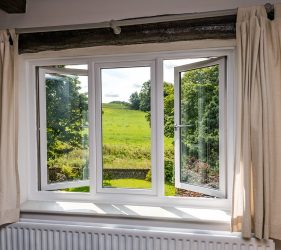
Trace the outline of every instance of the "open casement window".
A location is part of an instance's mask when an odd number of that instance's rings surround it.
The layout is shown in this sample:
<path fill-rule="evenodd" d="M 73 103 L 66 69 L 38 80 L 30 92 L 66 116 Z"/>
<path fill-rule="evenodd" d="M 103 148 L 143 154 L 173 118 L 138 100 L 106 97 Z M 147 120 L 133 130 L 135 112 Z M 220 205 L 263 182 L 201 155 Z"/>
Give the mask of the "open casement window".
<path fill-rule="evenodd" d="M 224 94 L 226 90 L 225 63 L 225 58 L 215 58 L 200 62 L 177 67 L 174 68 L 175 80 L 175 179 L 176 188 L 190 191 L 213 197 L 225 198 L 226 194 L 226 179 L 225 132 L 225 112 L 226 108 Z"/>
<path fill-rule="evenodd" d="M 38 67 L 38 125 L 39 131 L 38 138 L 38 142 L 40 149 L 40 164 L 39 171 L 40 177 L 39 190 L 63 190 L 67 188 L 72 188 L 85 186 L 89 185 L 89 170 L 88 166 L 89 162 L 88 157 L 89 153 L 88 140 L 88 69 L 68 68 L 66 64 L 61 66 Z M 86 67 L 88 65 L 81 65 Z"/>

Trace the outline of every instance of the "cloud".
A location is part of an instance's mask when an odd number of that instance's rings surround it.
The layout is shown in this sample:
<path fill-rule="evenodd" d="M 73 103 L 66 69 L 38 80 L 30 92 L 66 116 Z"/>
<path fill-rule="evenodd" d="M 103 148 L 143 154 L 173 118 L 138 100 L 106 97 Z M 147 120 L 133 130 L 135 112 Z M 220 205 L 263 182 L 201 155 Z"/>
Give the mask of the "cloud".
<path fill-rule="evenodd" d="M 135 83 L 134 85 L 133 83 L 133 87 L 137 88 L 141 88 L 142 84 Z"/>
<path fill-rule="evenodd" d="M 105 94 L 105 97 L 114 98 L 120 97 L 118 96 L 120 95 L 113 93 L 112 93 Z"/>

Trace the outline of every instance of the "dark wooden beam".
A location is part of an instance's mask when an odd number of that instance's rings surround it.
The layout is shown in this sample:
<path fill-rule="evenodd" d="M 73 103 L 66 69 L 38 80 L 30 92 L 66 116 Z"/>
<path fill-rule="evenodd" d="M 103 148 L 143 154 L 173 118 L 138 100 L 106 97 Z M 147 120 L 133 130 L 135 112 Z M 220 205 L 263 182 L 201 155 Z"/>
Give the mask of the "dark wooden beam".
<path fill-rule="evenodd" d="M 0 0 L 0 8 L 6 12 L 9 13 L 25 13 L 26 11 L 26 0 Z"/>
<path fill-rule="evenodd" d="M 161 43 L 179 41 L 206 39 L 230 39 L 235 38 L 236 15 L 230 15 L 228 16 L 213 17 L 205 18 L 184 20 L 154 23 L 131 25 L 121 27 L 122 31 L 119 35 L 114 35 L 112 28 L 102 28 L 75 30 L 45 32 L 29 33 L 19 34 L 19 53 L 32 53 L 50 50 L 60 50 L 74 48 L 79 48 L 109 45 L 126 45 L 133 44 L 156 43 Z"/>

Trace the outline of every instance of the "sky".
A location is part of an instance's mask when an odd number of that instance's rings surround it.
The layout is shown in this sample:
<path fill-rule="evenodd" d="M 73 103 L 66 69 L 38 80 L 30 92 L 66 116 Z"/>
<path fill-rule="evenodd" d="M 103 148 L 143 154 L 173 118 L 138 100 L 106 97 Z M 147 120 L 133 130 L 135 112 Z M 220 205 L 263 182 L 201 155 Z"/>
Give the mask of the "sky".
<path fill-rule="evenodd" d="M 142 84 L 150 79 L 150 67 L 134 67 L 132 68 L 122 68 L 106 69 L 102 69 L 101 73 L 102 85 L 102 103 L 108 103 L 114 101 L 122 101 L 129 102 L 130 95 L 134 92 L 140 92 Z M 201 58 L 196 59 L 187 59 L 169 60 L 165 60 L 163 64 L 163 71 L 164 73 L 163 78 L 165 82 L 174 83 L 174 67 L 201 61 L 207 59 Z M 79 80 L 81 81 L 81 92 L 87 92 L 88 80 L 86 76 L 79 76 Z M 67 68 L 72 68 L 87 69 L 87 65 L 68 65 Z"/>
<path fill-rule="evenodd" d="M 134 67 L 132 68 L 126 68 L 104 69 L 101 70 L 102 88 L 102 103 L 108 103 L 112 101 L 124 101 L 129 102 L 129 98 L 131 94 L 137 91 L 139 93 L 141 89 L 143 83 L 150 80 L 150 67 Z"/>

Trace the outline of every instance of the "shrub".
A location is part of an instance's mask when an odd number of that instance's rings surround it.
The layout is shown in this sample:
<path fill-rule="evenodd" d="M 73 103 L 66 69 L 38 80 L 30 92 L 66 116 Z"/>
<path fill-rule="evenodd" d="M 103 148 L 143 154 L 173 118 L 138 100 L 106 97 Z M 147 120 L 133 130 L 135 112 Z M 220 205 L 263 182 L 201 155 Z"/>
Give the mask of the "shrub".
<path fill-rule="evenodd" d="M 151 170 L 149 170 L 146 175 L 145 180 L 151 182 Z"/>
<path fill-rule="evenodd" d="M 165 182 L 169 183 L 174 184 L 174 161 L 170 159 L 165 159 L 164 162 L 165 179 Z"/>
<path fill-rule="evenodd" d="M 135 159 L 150 159 L 151 155 L 150 149 L 145 147 L 135 147 L 127 146 L 121 145 L 123 146 L 117 145 L 110 145 L 106 144 L 104 145 L 103 146 L 103 157 L 108 156 L 106 157 L 110 156 L 114 158 L 118 158 Z M 110 160 L 110 157 L 107 159 Z"/>
<path fill-rule="evenodd" d="M 54 183 L 54 182 L 69 181 L 83 179 L 87 179 L 88 177 L 88 163 L 89 165 L 87 150 L 85 150 L 77 149 L 70 152 L 69 153 L 57 158 L 49 160 L 48 163 L 49 178 L 49 182 Z"/>
<path fill-rule="evenodd" d="M 167 183 L 174 184 L 174 164 L 173 160 L 167 159 L 166 158 L 164 162 L 165 182 Z M 151 171 L 150 169 L 146 175 L 145 180 L 147 181 L 151 181 Z"/>

